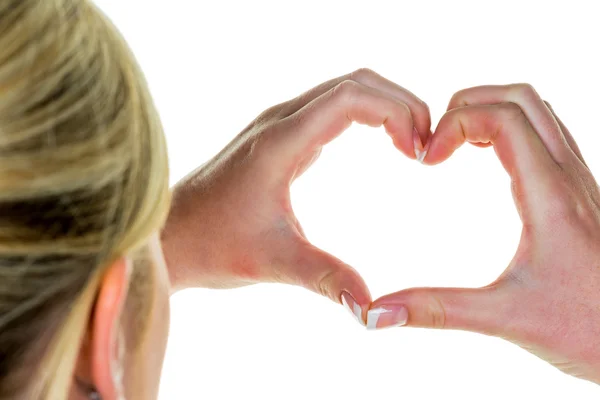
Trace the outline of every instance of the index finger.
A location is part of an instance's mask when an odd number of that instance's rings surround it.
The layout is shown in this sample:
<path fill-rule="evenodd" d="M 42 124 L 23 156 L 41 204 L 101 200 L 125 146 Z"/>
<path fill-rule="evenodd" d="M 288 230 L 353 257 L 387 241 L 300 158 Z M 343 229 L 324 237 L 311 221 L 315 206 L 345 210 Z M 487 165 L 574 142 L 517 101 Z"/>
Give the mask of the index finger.
<path fill-rule="evenodd" d="M 449 111 L 442 117 L 430 143 L 429 151 L 423 162 L 427 164 L 437 164 L 449 158 L 453 152 L 465 142 L 476 143 L 491 143 L 502 164 L 521 192 L 529 194 L 536 193 L 535 197 L 548 195 L 548 184 L 556 175 L 560 168 L 553 159 L 520 107 L 513 103 L 502 103 L 493 105 L 478 105 L 455 108 Z"/>
<path fill-rule="evenodd" d="M 415 159 L 413 136 L 413 122 L 410 110 L 406 104 L 378 90 L 353 81 L 344 81 L 329 91 L 312 101 L 296 113 L 282 120 L 265 141 L 274 147 L 263 152 L 271 157 L 283 158 L 292 161 L 287 163 L 292 168 L 296 168 L 298 162 L 338 136 L 350 126 L 353 121 L 375 127 L 385 126 L 386 131 L 392 138 L 394 145 L 408 157 Z"/>
<path fill-rule="evenodd" d="M 413 117 L 414 125 L 424 147 L 431 135 L 431 121 L 430 112 L 427 104 L 420 99 L 414 94 L 408 90 L 367 68 L 362 68 L 353 72 L 325 82 L 302 94 L 294 99 L 289 101 L 285 109 L 284 114 L 286 117 L 295 113 L 311 102 L 335 87 L 345 81 L 354 81 L 363 85 L 380 91 L 389 95 L 406 104 L 409 108 Z"/>
<path fill-rule="evenodd" d="M 478 104 L 497 104 L 505 102 L 513 102 L 519 106 L 540 139 L 544 144 L 550 155 L 557 163 L 571 163 L 576 162 L 573 149 L 569 146 L 568 141 L 557 120 L 547 105 L 532 86 L 528 84 L 513 84 L 499 86 L 493 85 L 474 87 L 457 92 L 452 98 L 448 107 L 450 109 L 459 106 L 464 106 Z"/>

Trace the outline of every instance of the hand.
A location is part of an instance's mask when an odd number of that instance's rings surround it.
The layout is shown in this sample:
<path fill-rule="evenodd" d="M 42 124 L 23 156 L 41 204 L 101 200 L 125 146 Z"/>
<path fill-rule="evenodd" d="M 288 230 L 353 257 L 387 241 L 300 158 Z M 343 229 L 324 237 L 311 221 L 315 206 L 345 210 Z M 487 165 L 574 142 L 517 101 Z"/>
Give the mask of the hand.
<path fill-rule="evenodd" d="M 395 146 L 408 157 L 416 158 L 415 150 L 422 151 L 431 134 L 429 108 L 411 93 L 371 71 L 363 69 L 322 84 L 294 99 L 266 110 L 213 159 L 176 185 L 171 212 L 162 236 L 164 251 L 174 288 L 199 287 L 224 288 L 237 287 L 258 282 L 280 282 L 302 286 L 339 302 L 343 299 L 362 323 L 371 300 L 368 289 L 357 272 L 333 256 L 311 245 L 305 236 L 291 208 L 289 187 L 317 158 L 322 147 L 349 127 L 353 121 L 375 127 L 384 125 Z"/>
<path fill-rule="evenodd" d="M 507 339 L 546 360 L 567 373 L 600 383 L 600 195 L 598 187 L 572 136 L 552 110 L 529 85 L 475 87 L 455 94 L 430 143 L 426 164 L 436 164 L 446 159 L 466 141 L 482 145 L 492 145 L 512 181 L 513 196 L 523 224 L 521 240 L 517 252 L 505 271 L 496 281 L 485 287 L 476 289 L 420 288 L 406 290 L 382 297 L 373 303 L 369 324 L 381 327 L 397 322 L 399 314 L 411 326 L 470 330 Z"/>

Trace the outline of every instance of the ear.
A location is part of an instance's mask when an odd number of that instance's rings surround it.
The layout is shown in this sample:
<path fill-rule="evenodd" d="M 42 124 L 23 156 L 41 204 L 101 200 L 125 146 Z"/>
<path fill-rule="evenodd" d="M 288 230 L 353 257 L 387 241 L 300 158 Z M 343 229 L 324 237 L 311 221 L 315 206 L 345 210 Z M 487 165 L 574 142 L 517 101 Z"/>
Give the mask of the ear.
<path fill-rule="evenodd" d="M 109 400 L 122 398 L 124 389 L 123 387 L 124 337 L 121 325 L 121 318 L 124 311 L 124 307 L 128 292 L 132 266 L 130 258 L 122 257 L 111 265 L 101 282 L 98 297 L 95 304 L 90 330 L 90 366 L 93 383 L 100 394 L 102 399 Z"/>

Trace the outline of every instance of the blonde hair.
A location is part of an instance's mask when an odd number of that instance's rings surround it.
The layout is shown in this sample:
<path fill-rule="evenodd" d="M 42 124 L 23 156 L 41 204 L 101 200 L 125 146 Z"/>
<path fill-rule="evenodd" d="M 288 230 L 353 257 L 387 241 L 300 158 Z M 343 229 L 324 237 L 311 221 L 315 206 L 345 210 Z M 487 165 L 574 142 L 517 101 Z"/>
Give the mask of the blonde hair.
<path fill-rule="evenodd" d="M 165 221 L 169 202 L 167 154 L 161 124 L 142 74 L 124 40 L 105 16 L 88 0 L 0 0 L 0 398 L 62 399 L 67 397 L 80 341 L 90 318 L 90 313 L 105 269 L 117 258 L 137 250 Z"/>

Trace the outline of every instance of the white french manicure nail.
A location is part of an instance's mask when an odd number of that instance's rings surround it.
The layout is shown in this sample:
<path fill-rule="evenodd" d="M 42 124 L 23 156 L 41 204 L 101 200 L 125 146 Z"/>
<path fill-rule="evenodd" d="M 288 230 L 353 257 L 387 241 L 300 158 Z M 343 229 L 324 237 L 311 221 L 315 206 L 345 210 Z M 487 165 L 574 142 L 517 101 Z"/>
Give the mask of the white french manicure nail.
<path fill-rule="evenodd" d="M 362 317 L 362 310 L 360 306 L 350 294 L 346 292 L 342 292 L 341 299 L 343 305 L 353 316 L 361 325 L 366 326 Z"/>
<path fill-rule="evenodd" d="M 424 160 L 429 151 L 430 147 L 432 141 L 430 140 L 429 139 L 425 146 L 423 151 L 421 152 L 420 153 L 417 158 L 420 163 L 424 163 Z"/>
<path fill-rule="evenodd" d="M 413 139 L 414 149 L 415 155 L 417 160 L 422 163 L 426 153 L 423 152 L 423 145 L 421 141 L 421 139 L 417 130 L 415 126 L 413 129 Z"/>
<path fill-rule="evenodd" d="M 377 323 L 381 314 L 382 314 L 388 311 L 383 308 L 376 308 L 368 311 L 367 316 L 367 329 L 372 330 L 377 328 Z"/>
<path fill-rule="evenodd" d="M 408 312 L 404 306 L 397 307 L 390 307 L 388 308 L 380 307 L 369 310 L 367 314 L 367 329 L 371 330 L 392 327 L 402 326 L 406 324 L 408 317 Z"/>

